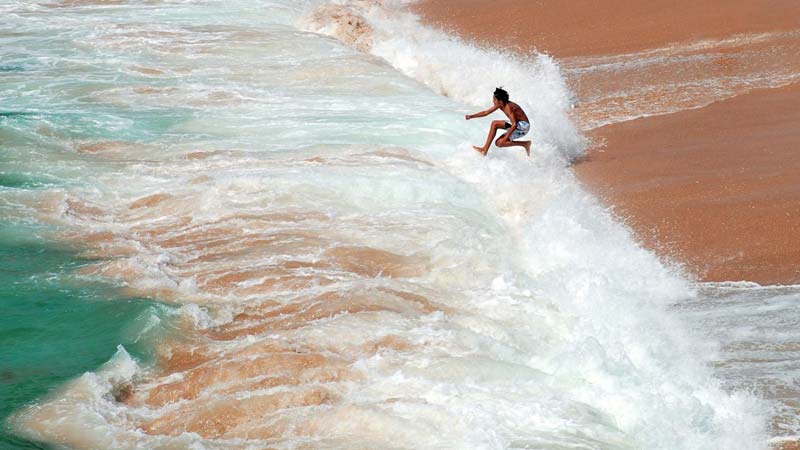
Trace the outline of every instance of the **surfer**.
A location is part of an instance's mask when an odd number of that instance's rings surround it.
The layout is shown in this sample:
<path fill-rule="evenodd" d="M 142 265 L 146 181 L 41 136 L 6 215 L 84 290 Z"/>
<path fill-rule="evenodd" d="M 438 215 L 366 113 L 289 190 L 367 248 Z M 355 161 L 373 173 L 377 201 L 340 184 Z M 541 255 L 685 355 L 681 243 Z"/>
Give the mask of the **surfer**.
<path fill-rule="evenodd" d="M 466 120 L 482 117 L 486 116 L 499 109 L 507 116 L 510 122 L 499 120 L 493 121 L 484 147 L 473 146 L 474 149 L 485 156 L 488 152 L 492 141 L 497 132 L 501 128 L 507 130 L 506 133 L 499 137 L 494 143 L 499 147 L 505 147 L 520 146 L 525 148 L 526 154 L 530 156 L 531 141 L 518 141 L 518 139 L 524 136 L 529 132 L 530 126 L 528 117 L 521 107 L 517 104 L 509 100 L 509 94 L 501 88 L 497 88 L 494 92 L 493 97 L 493 107 L 487 110 L 474 114 L 465 116 Z"/>

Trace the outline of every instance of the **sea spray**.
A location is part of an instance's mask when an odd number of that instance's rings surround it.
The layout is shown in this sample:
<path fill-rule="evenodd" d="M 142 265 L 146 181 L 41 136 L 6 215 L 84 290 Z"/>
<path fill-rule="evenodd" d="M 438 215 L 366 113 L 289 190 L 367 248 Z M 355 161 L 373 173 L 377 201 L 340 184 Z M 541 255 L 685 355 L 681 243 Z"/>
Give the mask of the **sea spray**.
<path fill-rule="evenodd" d="M 531 135 L 536 137 L 539 156 L 549 156 L 569 160 L 580 155 L 584 148 L 584 140 L 569 118 L 572 96 L 555 60 L 544 54 L 527 54 L 515 55 L 503 51 L 480 48 L 420 24 L 417 17 L 405 11 L 398 5 L 390 6 L 393 2 L 356 1 L 325 4 L 298 22 L 302 28 L 331 35 L 350 45 L 380 57 L 405 74 L 423 83 L 434 91 L 475 108 L 483 107 L 488 108 L 494 88 L 501 85 L 511 93 L 513 100 L 523 105 L 531 118 Z"/>

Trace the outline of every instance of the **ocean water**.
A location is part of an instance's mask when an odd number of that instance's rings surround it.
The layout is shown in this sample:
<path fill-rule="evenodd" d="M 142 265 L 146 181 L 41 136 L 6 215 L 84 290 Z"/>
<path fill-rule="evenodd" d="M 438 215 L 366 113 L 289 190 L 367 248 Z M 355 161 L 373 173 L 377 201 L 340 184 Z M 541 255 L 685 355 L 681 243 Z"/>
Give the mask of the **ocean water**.
<path fill-rule="evenodd" d="M 92 370 L 107 360 L 121 343 L 145 361 L 148 357 L 148 349 L 137 346 L 138 323 L 151 306 L 141 300 L 126 298 L 114 293 L 114 288 L 97 283 L 87 283 L 74 279 L 70 274 L 82 263 L 76 256 L 76 251 L 46 240 L 42 235 L 47 230 L 21 223 L 3 223 L 0 227 L 0 300 L 3 312 L 0 322 L 0 335 L 3 351 L 2 363 L 0 367 L 0 416 L 4 421 L 16 409 L 45 395 L 51 389 L 88 370 Z M 31 443 L 23 441 L 8 431 L 0 434 L 0 448 L 40 448 Z"/>
<path fill-rule="evenodd" d="M 236 449 L 757 449 L 796 436 L 797 313 L 790 307 L 800 294 L 795 287 L 694 284 L 674 265 L 642 249 L 623 225 L 578 185 L 568 163 L 583 152 L 584 140 L 569 113 L 575 101 L 555 60 L 541 54 L 520 58 L 472 46 L 422 26 L 399 2 L 247 1 L 64 1 L 58 2 L 0 2 L 1 191 L 4 310 L 11 311 L 0 329 L 12 342 L 3 353 L 3 445 L 10 448 Z M 485 160 L 469 148 L 484 139 L 487 122 L 464 121 L 464 114 L 486 107 L 494 86 L 504 85 L 532 118 L 533 154 L 493 149 Z"/>

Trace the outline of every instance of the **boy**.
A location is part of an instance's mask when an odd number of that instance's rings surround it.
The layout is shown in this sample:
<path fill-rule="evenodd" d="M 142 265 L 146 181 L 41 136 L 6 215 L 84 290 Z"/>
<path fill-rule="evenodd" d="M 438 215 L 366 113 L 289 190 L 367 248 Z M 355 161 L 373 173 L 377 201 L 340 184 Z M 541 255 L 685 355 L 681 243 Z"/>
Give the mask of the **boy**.
<path fill-rule="evenodd" d="M 514 102 L 510 102 L 508 93 L 501 88 L 497 88 L 494 92 L 493 97 L 493 107 L 487 110 L 471 115 L 465 115 L 466 120 L 486 116 L 499 109 L 509 118 L 510 123 L 500 120 L 493 121 L 485 145 L 482 147 L 472 146 L 475 150 L 486 156 L 496 133 L 501 128 L 509 130 L 495 141 L 497 147 L 505 147 L 520 146 L 525 148 L 526 153 L 530 158 L 530 153 L 531 141 L 519 141 L 515 140 L 524 136 L 529 132 L 530 126 L 528 118 L 522 108 Z"/>

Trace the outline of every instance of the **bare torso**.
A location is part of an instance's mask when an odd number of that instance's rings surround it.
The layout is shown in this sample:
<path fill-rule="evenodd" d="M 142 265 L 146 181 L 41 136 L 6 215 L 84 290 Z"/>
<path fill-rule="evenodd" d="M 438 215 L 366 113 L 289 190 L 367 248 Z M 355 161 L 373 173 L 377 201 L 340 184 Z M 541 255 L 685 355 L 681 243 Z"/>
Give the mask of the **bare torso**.
<path fill-rule="evenodd" d="M 517 104 L 513 102 L 506 102 L 505 104 L 495 96 L 493 99 L 493 105 L 490 109 L 474 114 L 466 114 L 464 119 L 468 120 L 480 117 L 484 117 L 499 109 L 507 116 L 511 123 L 500 120 L 494 120 L 489 131 L 485 145 L 483 147 L 473 146 L 474 149 L 485 156 L 488 152 L 490 145 L 496 134 L 501 129 L 507 131 L 496 141 L 497 147 L 507 147 L 520 146 L 524 148 L 529 157 L 532 143 L 530 140 L 518 140 L 523 136 L 528 133 L 530 127 L 528 117 L 522 108 Z M 520 122 L 526 122 L 526 125 L 520 127 Z M 517 140 L 511 139 L 516 136 Z"/>
<path fill-rule="evenodd" d="M 506 106 L 502 109 L 505 114 L 511 119 L 517 122 L 523 121 L 530 122 L 526 114 L 522 108 L 517 104 L 513 102 L 509 101 Z"/>

